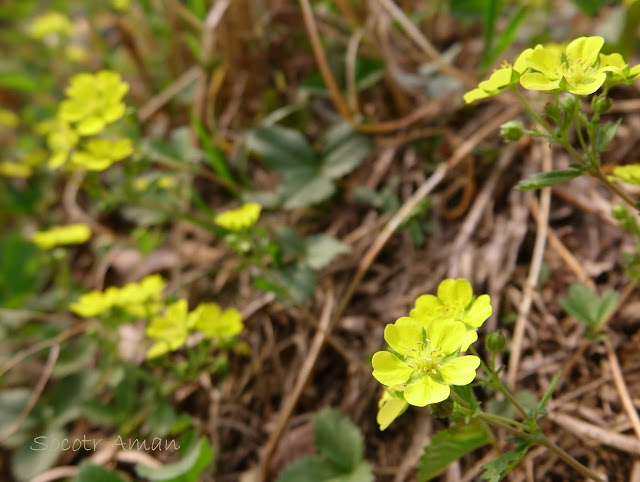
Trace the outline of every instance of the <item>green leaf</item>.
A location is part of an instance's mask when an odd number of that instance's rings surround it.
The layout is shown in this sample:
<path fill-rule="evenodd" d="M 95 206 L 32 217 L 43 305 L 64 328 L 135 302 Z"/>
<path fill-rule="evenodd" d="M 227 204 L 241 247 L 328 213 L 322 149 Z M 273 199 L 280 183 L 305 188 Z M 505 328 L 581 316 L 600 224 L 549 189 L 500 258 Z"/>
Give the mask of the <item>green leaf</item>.
<path fill-rule="evenodd" d="M 17 480 L 21 481 L 27 481 L 44 472 L 52 466 L 62 452 L 62 442 L 67 436 L 65 431 L 58 429 L 48 429 L 29 440 L 12 454 L 11 463 L 11 470 Z"/>
<path fill-rule="evenodd" d="M 283 207 L 287 209 L 304 208 L 325 200 L 329 198 L 335 191 L 335 186 L 332 181 L 318 172 L 312 169 L 305 169 L 292 172 L 286 174 L 278 187 L 278 193 L 283 203 Z"/>
<path fill-rule="evenodd" d="M 194 116 L 192 118 L 192 123 L 195 127 L 201 144 L 207 155 L 206 159 L 216 174 L 222 178 L 229 181 L 233 180 L 229 166 L 226 159 L 223 154 L 213 143 L 210 138 L 208 133 L 202 123 Z"/>
<path fill-rule="evenodd" d="M 68 375 L 82 371 L 86 371 L 96 352 L 97 348 L 97 342 L 91 338 L 83 337 L 70 342 L 66 342 L 61 349 L 59 357 L 52 373 L 52 377 L 57 378 L 65 377 Z"/>
<path fill-rule="evenodd" d="M 153 468 L 141 465 L 136 465 L 135 470 L 138 476 L 147 478 L 153 481 L 178 482 L 198 482 L 201 473 L 212 463 L 214 454 L 213 450 L 205 438 L 201 438 L 199 442 L 193 445 L 180 461 L 157 468 Z"/>
<path fill-rule="evenodd" d="M 491 51 L 490 60 L 489 64 L 497 58 L 509 47 L 513 44 L 518 33 L 519 29 L 526 17 L 528 11 L 527 7 L 524 6 L 519 8 L 517 12 L 510 19 L 506 27 L 499 36 L 496 44 Z M 497 0 L 496 2 L 491 2 L 498 4 Z"/>
<path fill-rule="evenodd" d="M 515 188 L 519 190 L 523 190 L 538 189 L 554 185 L 571 180 L 572 179 L 581 175 L 582 173 L 577 170 L 570 169 L 568 170 L 559 170 L 542 173 L 538 173 L 531 176 L 526 179 L 520 181 Z"/>
<path fill-rule="evenodd" d="M 314 418 L 314 429 L 316 445 L 320 453 L 338 467 L 344 472 L 351 472 L 356 468 L 362 459 L 363 455 L 363 444 L 362 435 L 357 427 L 346 417 L 336 410 L 328 407 L 320 411 Z"/>
<path fill-rule="evenodd" d="M 544 413 L 546 405 L 551 397 L 560 378 L 561 373 L 559 370 L 554 376 L 545 393 L 538 404 L 537 411 L 538 409 L 538 413 Z"/>
<path fill-rule="evenodd" d="M 437 433 L 432 439 L 431 444 L 427 445 L 421 458 L 418 467 L 418 481 L 423 482 L 432 479 L 443 472 L 450 463 L 470 452 L 489 443 L 489 437 L 479 421 L 475 420 L 468 424 L 460 424 L 448 429 L 443 430 Z"/>
<path fill-rule="evenodd" d="M 276 482 L 323 482 L 331 480 L 341 475 L 340 469 L 329 462 L 314 456 L 307 456 L 299 459 L 288 465 L 279 475 Z"/>
<path fill-rule="evenodd" d="M 306 242 L 306 262 L 312 269 L 317 270 L 323 269 L 329 265 L 335 256 L 349 252 L 350 248 L 335 238 L 325 234 L 321 234 L 310 237 Z"/>
<path fill-rule="evenodd" d="M 594 17 L 602 7 L 606 4 L 607 0 L 573 0 L 573 3 L 575 3 L 583 13 L 590 17 Z"/>
<path fill-rule="evenodd" d="M 356 131 L 347 122 L 341 122 L 331 127 L 325 134 L 324 139 L 324 151 L 322 161 L 322 172 L 331 179 L 337 179 L 347 174 L 361 164 L 361 163 L 371 150 L 372 146 L 372 142 L 370 137 Z"/>
<path fill-rule="evenodd" d="M 356 91 L 360 92 L 372 86 L 384 77 L 385 67 L 385 62 L 379 59 L 358 57 L 357 56 L 355 68 L 355 83 Z"/>
<path fill-rule="evenodd" d="M 108 471 L 101 466 L 88 463 L 83 463 L 78 474 L 74 480 L 74 482 L 125 482 L 116 472 Z"/>
<path fill-rule="evenodd" d="M 622 117 L 615 122 L 608 122 L 598 128 L 596 138 L 596 147 L 597 151 L 601 153 L 605 151 L 606 146 L 613 140 L 620 125 L 622 121 Z"/>
<path fill-rule="evenodd" d="M 4 88 L 10 90 L 27 93 L 31 93 L 41 91 L 44 87 L 34 77 L 22 72 L 5 72 L 0 74 L 0 88 Z"/>
<path fill-rule="evenodd" d="M 313 294 L 316 284 L 316 276 L 309 266 L 305 263 L 300 261 L 290 263 L 278 268 L 270 270 L 264 273 L 264 278 L 258 287 L 267 291 L 273 291 L 280 299 L 297 304 L 303 304 L 307 302 Z"/>
<path fill-rule="evenodd" d="M 596 318 L 598 321 L 598 323 L 603 323 L 609 316 L 613 312 L 617 305 L 619 299 L 619 295 L 616 291 L 610 290 L 602 294 L 599 301 L 599 305 L 596 314 Z"/>
<path fill-rule="evenodd" d="M 163 437 L 172 431 L 172 429 L 175 424 L 177 415 L 171 404 L 165 401 L 159 401 L 156 405 L 145 422 L 145 427 L 148 433 L 153 435 L 155 437 Z"/>
<path fill-rule="evenodd" d="M 0 241 L 0 306 L 7 308 L 20 308 L 27 299 L 37 292 L 41 282 L 42 275 L 47 273 L 42 270 L 42 258 L 38 249 L 34 244 L 25 240 L 18 231 L 10 233 Z"/>
<path fill-rule="evenodd" d="M 371 467 L 367 461 L 361 461 L 352 471 L 347 474 L 343 474 L 336 477 L 331 478 L 326 482 L 370 482 L 374 481 L 374 476 L 372 472 Z"/>
<path fill-rule="evenodd" d="M 496 459 L 482 466 L 484 470 L 481 476 L 481 479 L 491 482 L 498 482 L 513 469 L 524 456 L 528 450 L 529 446 L 528 444 L 524 444 L 518 446 L 510 451 L 505 453 Z"/>
<path fill-rule="evenodd" d="M 278 172 L 288 172 L 306 167 L 317 166 L 318 161 L 305 137 L 298 131 L 277 126 L 258 126 L 246 137 L 246 145 L 251 151 L 260 156 L 267 167 Z"/>

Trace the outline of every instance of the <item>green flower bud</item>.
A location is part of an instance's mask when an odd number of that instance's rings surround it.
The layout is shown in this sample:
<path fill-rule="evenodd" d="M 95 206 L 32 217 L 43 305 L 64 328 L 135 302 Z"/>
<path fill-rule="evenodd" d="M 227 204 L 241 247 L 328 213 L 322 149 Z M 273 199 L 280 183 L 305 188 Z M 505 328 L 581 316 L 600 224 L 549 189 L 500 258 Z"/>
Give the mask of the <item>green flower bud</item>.
<path fill-rule="evenodd" d="M 506 346 L 506 338 L 502 334 L 497 332 L 493 332 L 488 335 L 485 341 L 485 345 L 488 351 L 494 354 L 496 354 L 504 351 Z"/>
<path fill-rule="evenodd" d="M 572 118 L 575 107 L 576 99 L 573 95 L 567 95 L 560 100 L 560 106 L 565 114 L 565 119 L 568 115 L 568 117 Z"/>
<path fill-rule="evenodd" d="M 428 405 L 433 415 L 438 418 L 446 418 L 452 415 L 454 407 L 454 401 L 449 399 L 442 400 L 444 401 Z"/>
<path fill-rule="evenodd" d="M 500 136 L 506 140 L 512 141 L 516 141 L 520 139 L 525 132 L 525 128 L 521 121 L 515 120 L 511 120 L 501 125 Z"/>
<path fill-rule="evenodd" d="M 600 95 L 593 98 L 592 103 L 593 110 L 598 114 L 602 114 L 607 112 L 610 108 L 612 104 L 612 100 L 605 96 Z"/>
<path fill-rule="evenodd" d="M 558 124 L 560 124 L 562 119 L 561 116 L 561 112 L 559 108 L 553 103 L 549 102 L 544 107 L 546 115 L 552 119 Z"/>

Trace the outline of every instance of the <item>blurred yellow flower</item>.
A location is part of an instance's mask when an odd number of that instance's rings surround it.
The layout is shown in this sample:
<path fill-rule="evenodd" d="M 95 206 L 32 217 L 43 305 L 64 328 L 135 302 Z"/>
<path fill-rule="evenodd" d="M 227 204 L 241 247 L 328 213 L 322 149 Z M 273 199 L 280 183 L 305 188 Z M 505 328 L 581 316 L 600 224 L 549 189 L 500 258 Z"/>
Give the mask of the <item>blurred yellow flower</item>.
<path fill-rule="evenodd" d="M 31 238 L 36 245 L 42 249 L 48 250 L 60 245 L 81 244 L 89 240 L 91 233 L 90 227 L 87 224 L 80 223 L 71 225 L 54 227 L 47 230 L 36 232 Z"/>
<path fill-rule="evenodd" d="M 71 156 L 72 167 L 85 168 L 91 171 L 101 171 L 109 168 L 112 164 L 129 156 L 133 151 L 133 145 L 130 139 L 124 138 L 113 141 L 107 139 L 98 138 L 88 140 L 86 144 L 86 150 L 76 150 Z"/>
<path fill-rule="evenodd" d="M 20 119 L 15 113 L 11 111 L 6 109 L 0 108 L 0 126 L 4 127 L 13 128 L 19 125 Z"/>
<path fill-rule="evenodd" d="M 84 136 L 96 134 L 103 130 L 106 125 L 119 119 L 125 114 L 125 104 L 121 101 L 129 88 L 128 84 L 123 81 L 117 72 L 102 70 L 95 74 L 85 73 L 78 74 L 72 78 L 69 86 L 65 91 L 68 98 L 60 104 L 59 115 L 62 120 L 73 124 L 77 133 Z"/>
<path fill-rule="evenodd" d="M 30 166 L 26 164 L 8 161 L 0 161 L 0 175 L 5 177 L 24 178 L 29 178 L 32 174 L 33 170 Z"/>
<path fill-rule="evenodd" d="M 61 13 L 52 11 L 41 15 L 35 18 L 30 25 L 28 29 L 28 34 L 35 39 L 40 40 L 50 35 L 57 34 L 61 34 L 68 37 L 73 34 L 73 25 L 70 19 Z"/>
<path fill-rule="evenodd" d="M 227 211 L 214 217 L 214 223 L 219 226 L 231 231 L 241 231 L 249 228 L 255 224 L 259 218 L 262 209 L 261 205 L 253 202 L 243 204 L 240 208 Z"/>

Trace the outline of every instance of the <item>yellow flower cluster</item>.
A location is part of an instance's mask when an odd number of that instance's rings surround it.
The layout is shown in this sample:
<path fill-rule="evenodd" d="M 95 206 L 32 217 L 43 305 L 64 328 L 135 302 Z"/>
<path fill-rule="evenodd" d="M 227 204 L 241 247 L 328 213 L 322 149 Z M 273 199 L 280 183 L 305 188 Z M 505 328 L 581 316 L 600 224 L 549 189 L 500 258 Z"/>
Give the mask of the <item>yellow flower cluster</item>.
<path fill-rule="evenodd" d="M 166 285 L 166 281 L 158 274 L 147 277 L 137 283 L 130 283 L 121 288 L 109 287 L 103 292 L 95 290 L 84 294 L 77 301 L 68 305 L 71 311 L 83 317 L 93 317 L 107 312 L 113 308 L 118 308 L 135 317 L 142 318 L 155 315 L 160 311 L 163 305 L 162 292 Z"/>
<path fill-rule="evenodd" d="M 133 151 L 133 144 L 129 138 L 115 139 L 98 138 L 83 139 L 87 136 L 94 136 L 102 132 L 107 126 L 123 117 L 126 107 L 122 100 L 129 87 L 116 72 L 102 70 L 95 74 L 83 73 L 74 76 L 65 92 L 68 98 L 60 104 L 57 115 L 54 119 L 42 123 L 39 127 L 40 132 L 47 135 L 47 144 L 52 153 L 48 167 L 55 168 L 64 167 L 72 170 L 83 169 L 98 171 L 106 169 L 116 162 L 128 157 Z"/>
<path fill-rule="evenodd" d="M 243 231 L 253 226 L 259 218 L 262 208 L 260 204 L 253 202 L 243 204 L 240 208 L 227 211 L 217 215 L 214 219 L 215 224 L 230 231 Z"/>
<path fill-rule="evenodd" d="M 199 304 L 193 311 L 188 312 L 188 305 L 186 300 L 182 299 L 168 305 L 163 315 L 156 316 L 152 319 L 146 331 L 147 335 L 155 341 L 145 356 L 149 359 L 156 358 L 169 352 L 177 350 L 185 344 L 188 336 L 192 331 L 197 330 L 203 333 L 209 338 L 222 338 L 236 335 L 241 332 L 243 326 L 241 314 L 234 307 L 222 311 L 218 304 L 212 302 Z"/>
<path fill-rule="evenodd" d="M 91 236 L 91 231 L 88 225 L 81 223 L 69 225 L 53 227 L 47 230 L 39 231 L 32 235 L 31 239 L 39 248 L 47 250 L 51 249 L 57 246 L 75 244 L 80 244 L 88 241 Z"/>
<path fill-rule="evenodd" d="M 43 14 L 35 18 L 28 27 L 27 32 L 31 38 L 42 41 L 49 46 L 53 46 L 64 45 L 64 54 L 69 61 L 80 63 L 85 62 L 89 59 L 89 54 L 86 48 L 80 44 L 73 43 L 72 37 L 77 36 L 77 30 L 74 26 L 70 18 L 59 12 L 52 11 Z"/>

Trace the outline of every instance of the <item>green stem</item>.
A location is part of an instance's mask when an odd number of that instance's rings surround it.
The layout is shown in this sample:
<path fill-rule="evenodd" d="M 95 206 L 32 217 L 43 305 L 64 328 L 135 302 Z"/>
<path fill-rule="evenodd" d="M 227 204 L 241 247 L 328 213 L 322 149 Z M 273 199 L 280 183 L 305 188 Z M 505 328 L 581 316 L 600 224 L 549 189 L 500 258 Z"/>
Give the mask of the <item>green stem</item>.
<path fill-rule="evenodd" d="M 585 153 L 591 162 L 592 165 L 594 165 L 594 161 L 589 154 L 589 150 L 585 142 L 584 137 L 582 133 L 582 128 L 580 118 L 580 102 L 576 95 L 575 97 L 574 108 L 574 119 L 577 136 L 584 153 Z M 591 135 L 591 130 L 588 128 L 588 132 L 591 143 L 592 142 Z M 567 134 L 564 132 L 562 137 L 566 139 Z"/>
<path fill-rule="evenodd" d="M 581 474 L 597 482 L 606 482 L 600 476 L 587 467 L 582 464 L 563 449 L 548 439 L 541 433 L 533 442 L 533 443 L 544 446 Z M 486 423 L 502 429 L 514 435 L 525 438 L 529 438 L 529 434 L 513 427 L 500 421 L 495 420 L 483 413 L 477 416 Z"/>
<path fill-rule="evenodd" d="M 495 372 L 490 369 L 479 355 L 475 347 L 471 346 L 470 351 L 479 358 L 482 366 L 488 375 L 490 385 L 502 393 L 505 397 L 516 409 L 520 413 L 524 420 L 529 420 L 530 418 L 526 410 L 523 408 L 510 391 L 502 382 Z"/>
<path fill-rule="evenodd" d="M 606 188 L 618 195 L 621 198 L 631 207 L 635 210 L 639 209 L 638 203 L 625 192 L 618 186 L 610 181 L 604 173 L 598 168 L 596 170 L 590 171 L 590 175 L 599 180 L 604 184 Z"/>

